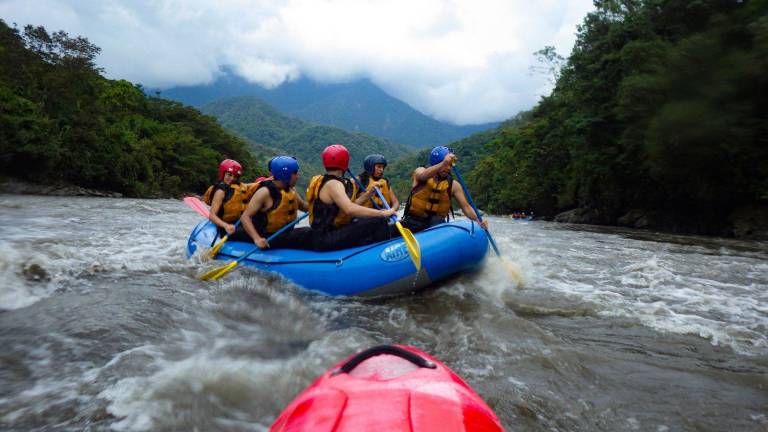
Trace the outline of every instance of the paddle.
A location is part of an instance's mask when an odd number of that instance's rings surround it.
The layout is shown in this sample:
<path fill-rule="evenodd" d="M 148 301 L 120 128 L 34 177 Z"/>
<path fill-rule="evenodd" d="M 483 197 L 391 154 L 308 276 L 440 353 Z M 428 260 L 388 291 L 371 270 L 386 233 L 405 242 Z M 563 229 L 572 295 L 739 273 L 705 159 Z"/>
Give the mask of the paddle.
<path fill-rule="evenodd" d="M 184 203 L 206 219 L 209 217 L 209 210 L 207 206 L 201 201 L 198 198 L 189 196 L 191 197 L 185 197 L 183 200 Z"/>
<path fill-rule="evenodd" d="M 254 248 L 236 260 L 231 262 L 224 266 L 216 268 L 208 272 L 201 276 L 201 280 L 217 280 L 223 276 L 232 269 L 249 256 L 260 249 L 258 246 L 254 246 Z M 276 232 L 267 238 L 267 243 L 273 240 L 278 236 L 308 216 L 310 213 L 306 213 L 294 221 L 286 225 Z"/>
<path fill-rule="evenodd" d="M 498 258 L 505 264 L 512 279 L 519 285 L 521 281 L 521 278 L 518 271 L 514 269 L 511 263 L 507 262 L 503 256 L 500 253 L 495 241 L 491 235 L 490 231 L 486 229 L 487 237 Z M 456 175 L 456 177 L 460 184 L 467 200 L 477 216 L 478 220 L 482 223 L 482 217 L 474 203 L 467 187 L 457 167 L 454 164 L 453 171 Z"/>
<path fill-rule="evenodd" d="M 396 215 L 392 215 L 391 219 L 395 224 L 402 237 L 403 238 L 409 253 L 409 255 L 418 273 L 421 265 L 420 254 L 420 245 L 410 230 L 402 226 Z M 375 191 L 382 202 L 386 209 L 390 209 L 388 202 L 378 188 L 379 187 L 374 186 Z M 359 180 L 352 172 L 348 170 L 349 173 L 361 189 L 365 191 L 365 188 Z M 371 198 L 373 205 L 378 209 L 379 207 L 373 198 Z"/>
<path fill-rule="evenodd" d="M 195 197 L 185 197 L 183 202 L 194 210 L 199 214 L 207 219 L 210 213 L 208 207 L 201 201 Z M 207 257 L 214 258 L 218 253 L 221 248 L 228 239 L 228 235 L 226 235 L 210 249 L 207 254 Z M 234 225 L 235 228 L 239 227 L 240 221 L 239 219 Z"/>

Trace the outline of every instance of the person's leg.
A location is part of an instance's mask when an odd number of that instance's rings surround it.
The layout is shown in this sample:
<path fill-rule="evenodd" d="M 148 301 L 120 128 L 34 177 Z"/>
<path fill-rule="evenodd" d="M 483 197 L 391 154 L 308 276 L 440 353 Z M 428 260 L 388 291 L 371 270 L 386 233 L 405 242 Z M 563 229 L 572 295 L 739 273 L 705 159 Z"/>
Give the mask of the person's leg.
<path fill-rule="evenodd" d="M 238 225 L 234 234 L 228 236 L 228 241 L 238 241 L 242 242 L 253 243 L 253 240 L 243 228 L 242 224 Z"/>
<path fill-rule="evenodd" d="M 354 222 L 334 230 L 313 233 L 313 242 L 315 250 L 326 251 L 351 248 L 365 245 L 390 239 L 391 237 L 387 221 L 385 218 L 359 218 Z"/>
<path fill-rule="evenodd" d="M 296 249 L 312 249 L 311 228 L 307 227 L 302 227 L 300 228 L 295 228 L 287 232 L 280 235 L 272 241 L 270 243 L 270 248 L 277 249 L 277 248 Z"/>
<path fill-rule="evenodd" d="M 441 224 L 446 222 L 446 218 L 445 217 L 437 216 L 432 216 L 429 220 L 427 225 L 425 228 L 426 230 L 426 228 Z"/>
<path fill-rule="evenodd" d="M 401 221 L 401 224 L 406 228 L 410 230 L 414 233 L 422 231 L 430 226 L 429 219 L 424 219 L 412 216 L 408 216 Z"/>

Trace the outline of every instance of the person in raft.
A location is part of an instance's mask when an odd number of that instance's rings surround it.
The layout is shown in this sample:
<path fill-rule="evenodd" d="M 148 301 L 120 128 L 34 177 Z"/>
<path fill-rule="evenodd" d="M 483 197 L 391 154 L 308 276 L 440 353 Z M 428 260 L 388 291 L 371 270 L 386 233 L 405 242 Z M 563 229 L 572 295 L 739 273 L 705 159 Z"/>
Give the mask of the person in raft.
<path fill-rule="evenodd" d="M 239 181 L 243 171 L 240 163 L 231 159 L 226 159 L 220 163 L 218 170 L 218 182 L 208 188 L 204 194 L 203 201 L 210 206 L 209 218 L 218 228 L 219 236 L 234 234 L 236 230 L 234 224 L 240 217 L 257 188 L 257 183 L 246 184 Z"/>
<path fill-rule="evenodd" d="M 412 174 L 412 189 L 406 204 L 402 225 L 414 232 L 418 232 L 430 227 L 447 221 L 448 215 L 452 210 L 451 198 L 455 198 L 462 210 L 465 216 L 479 223 L 483 228 L 487 229 L 487 221 L 479 222 L 478 217 L 468 202 L 461 186 L 450 174 L 453 165 L 458 159 L 448 147 L 438 146 L 432 149 L 429 156 L 429 167 L 417 167 Z"/>
<path fill-rule="evenodd" d="M 378 210 L 361 206 L 362 202 L 369 201 L 374 192 L 370 190 L 359 195 L 356 183 L 343 176 L 349 165 L 349 152 L 343 145 L 334 144 L 325 148 L 322 153 L 322 161 L 327 174 L 314 176 L 311 180 L 306 195 L 309 207 L 312 244 L 313 250 L 324 251 L 351 248 L 389 239 L 391 236 L 388 224 L 388 218 L 395 213 L 395 209 L 385 210 Z"/>
<path fill-rule="evenodd" d="M 309 227 L 287 230 L 269 243 L 266 238 L 297 219 L 297 210 L 308 211 L 308 204 L 295 192 L 295 187 L 299 174 L 299 165 L 296 159 L 290 156 L 277 156 L 269 161 L 268 168 L 272 177 L 261 181 L 241 217 L 241 226 L 231 238 L 231 240 L 252 242 L 261 249 L 274 248 L 304 248 L 310 231 Z"/>
<path fill-rule="evenodd" d="M 364 160 L 363 165 L 364 171 L 358 177 L 361 184 L 367 189 L 365 190 L 374 192 L 370 199 L 361 204 L 366 207 L 382 209 L 386 208 L 374 190 L 374 186 L 378 188 L 391 208 L 396 209 L 399 207 L 399 201 L 391 187 L 389 180 L 383 177 L 384 170 L 387 166 L 387 162 L 384 156 L 379 154 L 373 154 L 367 156 Z"/>

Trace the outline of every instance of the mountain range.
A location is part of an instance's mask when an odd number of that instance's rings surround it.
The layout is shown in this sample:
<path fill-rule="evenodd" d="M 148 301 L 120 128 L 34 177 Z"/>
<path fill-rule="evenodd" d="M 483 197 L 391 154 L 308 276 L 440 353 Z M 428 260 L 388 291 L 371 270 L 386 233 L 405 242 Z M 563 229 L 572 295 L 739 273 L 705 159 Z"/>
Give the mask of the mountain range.
<path fill-rule="evenodd" d="M 176 87 L 161 91 L 159 96 L 200 108 L 217 100 L 239 96 L 255 96 L 282 112 L 306 121 L 332 126 L 351 131 L 364 133 L 419 148 L 427 148 L 452 142 L 480 131 L 495 128 L 499 123 L 459 126 L 436 120 L 419 112 L 400 100 L 390 96 L 370 81 L 365 79 L 339 84 L 325 84 L 307 79 L 301 79 L 283 84 L 271 90 L 252 83 L 226 70 L 226 74 L 210 85 Z"/>
<path fill-rule="evenodd" d="M 320 125 L 285 115 L 268 104 L 253 96 L 243 96 L 233 98 L 221 99 L 201 107 L 201 111 L 215 117 L 221 125 L 248 141 L 251 151 L 257 156 L 270 158 L 279 154 L 286 154 L 294 156 L 299 160 L 302 170 L 299 186 L 306 186 L 309 176 L 323 172 L 320 156 L 323 149 L 330 144 L 341 143 L 351 152 L 350 168 L 356 173 L 362 170 L 362 161 L 368 154 L 379 153 L 392 160 L 414 152 L 415 148 L 362 133 L 350 132 L 336 127 Z"/>

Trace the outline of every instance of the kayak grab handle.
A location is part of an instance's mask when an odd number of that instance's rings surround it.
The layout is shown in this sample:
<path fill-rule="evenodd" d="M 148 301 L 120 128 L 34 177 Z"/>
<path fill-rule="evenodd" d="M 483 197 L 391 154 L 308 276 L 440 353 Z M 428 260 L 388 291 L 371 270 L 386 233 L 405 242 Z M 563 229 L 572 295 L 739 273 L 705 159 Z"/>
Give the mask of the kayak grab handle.
<path fill-rule="evenodd" d="M 333 376 L 343 373 L 348 373 L 364 361 L 372 357 L 384 354 L 394 355 L 409 361 L 419 367 L 425 368 L 436 369 L 436 364 L 412 352 L 393 345 L 380 345 L 368 349 L 357 354 L 343 365 L 332 373 Z"/>

